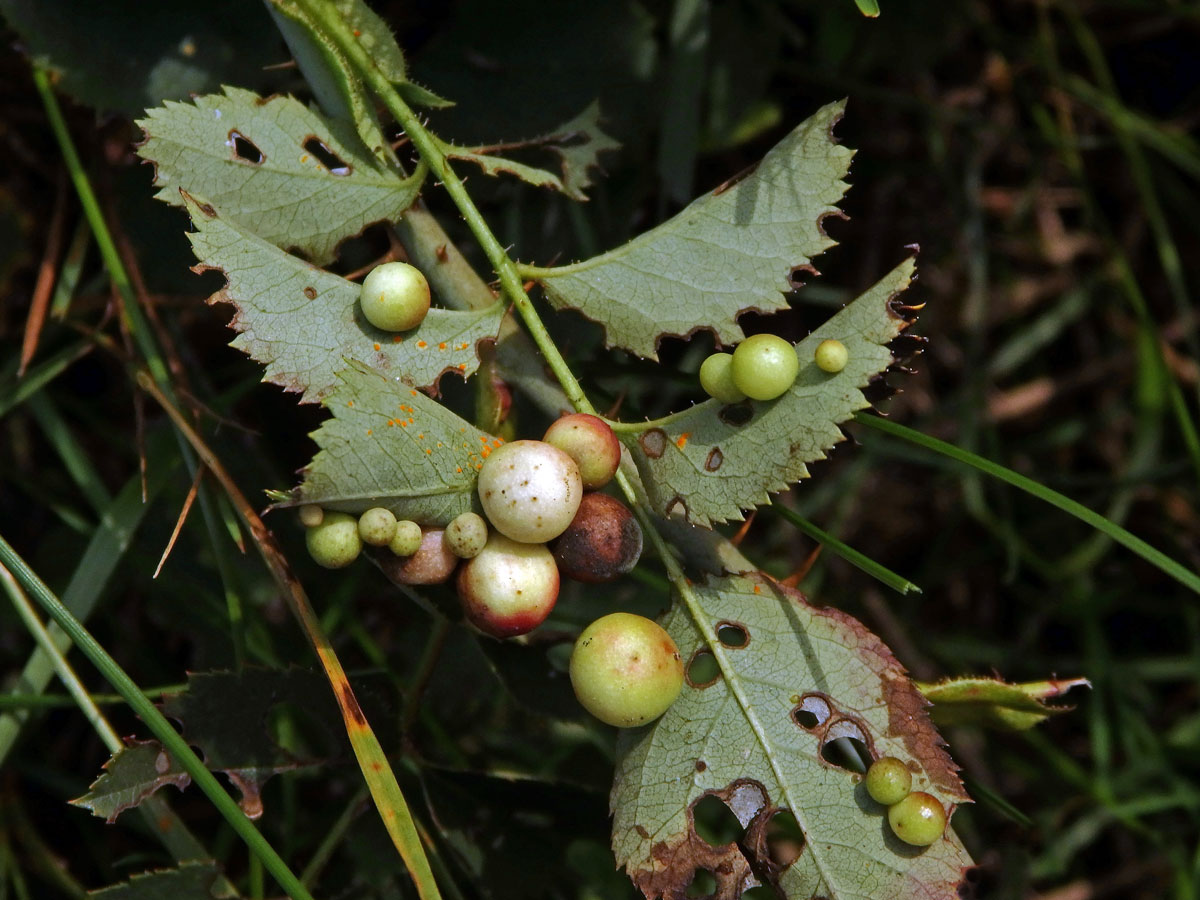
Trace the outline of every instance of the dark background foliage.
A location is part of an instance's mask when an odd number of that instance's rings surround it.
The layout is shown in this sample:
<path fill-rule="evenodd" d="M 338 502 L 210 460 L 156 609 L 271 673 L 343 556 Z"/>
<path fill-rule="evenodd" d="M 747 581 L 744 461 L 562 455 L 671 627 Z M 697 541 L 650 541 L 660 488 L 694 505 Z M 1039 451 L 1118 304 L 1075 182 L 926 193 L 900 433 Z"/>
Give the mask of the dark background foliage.
<path fill-rule="evenodd" d="M 513 255 L 540 264 L 586 257 L 644 230 L 749 164 L 821 103 L 850 98 L 838 136 L 858 151 L 843 221 L 828 221 L 837 240 L 790 313 L 742 323 L 798 337 L 920 244 L 919 331 L 929 342 L 882 406 L 891 417 L 999 461 L 1099 510 L 1194 569 L 1200 561 L 1196 450 L 1187 445 L 1200 379 L 1195 303 L 1200 157 L 1193 135 L 1200 110 L 1200 20 L 1193 4 L 1160 0 L 882 1 L 883 16 L 865 20 L 849 0 L 646 2 L 374 3 L 395 29 L 417 80 L 459 103 L 428 118 L 441 135 L 476 141 L 534 136 L 600 98 L 608 129 L 622 140 L 587 204 L 474 174 L 467 184 Z M 1129 554 L 1033 498 L 853 426 L 850 440 L 784 499 L 820 525 L 921 586 L 924 593 L 898 596 L 826 553 L 800 583 L 813 599 L 849 610 L 882 635 L 918 679 L 994 671 L 1014 680 L 1085 674 L 1094 684 L 1075 709 L 1030 734 L 948 733 L 978 804 L 954 820 L 981 867 L 976 882 L 983 897 L 1194 897 L 1200 885 L 1200 654 L 1197 598 Z M 0 72 L 0 530 L 59 591 L 72 578 L 106 497 L 136 477 L 140 443 L 161 441 L 166 426 L 137 401 L 118 356 L 92 349 L 34 392 L 14 372 L 40 262 L 54 236 L 68 243 L 81 217 L 29 76 L 29 54 L 58 67 L 72 128 L 115 232 L 135 260 L 208 436 L 248 494 L 291 485 L 322 414 L 259 382 L 258 366 L 226 347 L 225 311 L 203 305 L 215 281 L 191 275 L 182 215 L 150 201 L 150 171 L 131 154 L 141 108 L 225 83 L 306 94 L 266 13 L 254 3 L 164 4 L 0 1 L 7 23 Z M 565 637 L 612 603 L 651 612 L 667 602 L 650 577 L 604 595 L 577 591 L 530 647 L 484 646 L 457 628 L 444 635 L 372 570 L 315 571 L 290 520 L 272 519 L 350 668 L 381 681 L 377 728 L 387 747 L 404 748 L 403 785 L 466 897 L 629 897 L 606 846 L 611 735 L 576 712 L 562 677 Z M 311 655 L 254 558 L 209 537 L 193 513 L 159 579 L 150 579 L 190 486 L 174 469 L 119 562 L 89 627 L 144 687 L 180 684 L 185 673 L 233 666 L 224 595 L 233 590 L 246 605 L 249 661 L 260 666 L 312 665 Z M 129 813 L 111 828 L 63 802 L 82 793 L 108 755 L 74 708 L 37 709 L 3 766 L 0 865 L 12 884 L 14 867 L 36 896 L 70 896 L 168 861 Z M 264 830 L 283 854 L 303 865 L 343 809 L 357 810 L 358 773 L 339 748 L 312 741 L 301 711 L 281 703 L 248 739 L 327 766 L 298 768 L 266 783 Z M 605 350 L 594 326 L 565 314 L 553 328 L 592 396 L 628 418 L 676 409 L 697 397 L 694 373 L 711 343 L 667 341 L 660 367 Z M 407 897 L 404 872 L 370 810 L 356 816 L 318 884 L 328 897 Z M 99 329 L 121 344 L 108 285 L 92 251 L 84 257 L 68 320 L 47 326 L 33 366 L 87 345 L 82 336 Z M 751 524 L 742 551 L 779 577 L 803 565 L 815 545 L 766 512 Z M 194 790 L 172 800 L 235 878 L 247 877 L 245 852 Z M 14 678 L 32 643 L 5 608 L 0 668 Z M 346 269 L 366 263 L 387 246 L 378 228 L 343 249 Z M 467 253 L 471 242 L 443 195 L 426 198 Z M 108 708 L 121 734 L 146 735 L 116 704 Z M 519 404 L 518 427 L 541 433 L 540 414 Z M 89 688 L 107 688 L 81 664 Z"/>

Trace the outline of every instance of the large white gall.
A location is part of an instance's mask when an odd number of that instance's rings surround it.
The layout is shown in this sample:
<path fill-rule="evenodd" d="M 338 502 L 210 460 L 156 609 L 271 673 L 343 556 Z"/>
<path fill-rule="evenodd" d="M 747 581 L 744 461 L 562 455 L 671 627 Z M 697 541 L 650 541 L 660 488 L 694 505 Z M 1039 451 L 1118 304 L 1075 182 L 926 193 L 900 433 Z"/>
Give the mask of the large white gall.
<path fill-rule="evenodd" d="M 545 542 L 559 536 L 570 524 L 578 510 L 583 494 L 582 480 L 576 463 L 567 453 L 547 443 L 531 440 L 519 440 L 504 444 L 492 451 L 484 463 L 478 478 L 478 494 L 487 518 L 496 529 L 512 540 L 529 543 Z"/>

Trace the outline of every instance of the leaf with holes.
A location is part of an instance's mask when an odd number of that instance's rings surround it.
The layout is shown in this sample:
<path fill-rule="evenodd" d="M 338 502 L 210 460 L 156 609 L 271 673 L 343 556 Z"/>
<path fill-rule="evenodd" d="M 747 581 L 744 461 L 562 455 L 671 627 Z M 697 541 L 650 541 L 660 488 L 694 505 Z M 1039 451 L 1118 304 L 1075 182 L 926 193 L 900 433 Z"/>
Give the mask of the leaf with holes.
<path fill-rule="evenodd" d="M 895 299 L 912 281 L 915 264 L 910 258 L 795 346 L 801 368 L 791 388 L 777 400 L 762 402 L 748 400 L 728 407 L 713 399 L 660 420 L 623 427 L 628 445 L 654 509 L 666 515 L 681 515 L 700 526 L 741 517 L 741 511 L 768 501 L 768 492 L 777 491 L 808 475 L 807 463 L 825 458 L 827 451 L 844 437 L 838 425 L 869 404 L 861 388 L 895 361 L 888 344 L 909 325 Z M 846 346 L 850 358 L 844 369 L 834 374 L 823 372 L 814 361 L 814 349 L 826 338 L 836 338 Z"/>
<path fill-rule="evenodd" d="M 599 124 L 600 110 L 598 102 L 593 102 L 584 112 L 549 133 L 528 140 L 483 147 L 461 147 L 447 144 L 442 147 L 447 156 L 477 163 L 489 177 L 507 173 L 532 185 L 557 190 L 579 201 L 587 200 L 585 189 L 591 185 L 591 170 L 597 166 L 600 153 L 618 148 L 620 144 L 601 130 Z M 499 151 L 529 148 L 539 148 L 551 151 L 560 158 L 561 177 L 548 170 L 494 155 L 494 151 Z"/>
<path fill-rule="evenodd" d="M 83 796 L 71 802 L 90 811 L 111 825 L 123 811 L 136 807 L 159 789 L 169 784 L 181 790 L 190 785 L 191 777 L 157 741 L 133 741 L 115 754 L 104 765 L 104 771 Z"/>
<path fill-rule="evenodd" d="M 503 441 L 481 431 L 419 391 L 409 389 L 357 364 L 338 374 L 341 384 L 323 401 L 334 415 L 312 435 L 321 450 L 304 471 L 304 482 L 280 505 L 291 506 L 310 503 L 355 514 L 375 506 L 387 507 L 400 518 L 431 525 L 446 524 L 458 514 L 477 509 L 476 479 L 483 460 Z"/>
<path fill-rule="evenodd" d="M 843 112 L 844 102 L 825 106 L 776 145 L 748 175 L 699 198 L 668 221 L 623 246 L 578 264 L 529 271 L 540 281 L 550 302 L 558 308 L 573 308 L 605 326 L 607 343 L 655 360 L 658 339 L 666 335 L 686 335 L 700 328 L 710 328 L 722 343 L 737 343 L 744 335 L 735 318 L 747 310 L 773 312 L 787 307 L 785 295 L 794 288 L 792 274 L 835 243 L 823 230 L 821 218 L 834 213 L 847 187 L 844 180 L 853 152 L 833 141 L 831 129 Z"/>
<path fill-rule="evenodd" d="M 156 166 L 157 198 L 173 205 L 182 205 L 180 189 L 205 197 L 246 230 L 279 247 L 297 250 L 321 266 L 333 260 L 338 243 L 376 222 L 395 220 L 415 201 L 423 181 L 423 169 L 406 178 L 398 170 L 381 164 L 363 145 L 351 124 L 327 119 L 290 97 L 276 96 L 264 99 L 249 91 L 226 86 L 225 93 L 200 96 L 191 103 L 170 102 L 152 110 L 139 123 L 146 135 L 137 152 Z"/>
<path fill-rule="evenodd" d="M 457 311 L 433 308 L 418 327 L 403 333 L 384 332 L 367 322 L 358 305 L 360 286 L 282 251 L 224 215 L 224 211 L 185 192 L 182 196 L 197 231 L 188 235 L 201 268 L 221 270 L 228 281 L 208 302 L 228 302 L 238 309 L 230 325 L 239 332 L 232 345 L 266 366 L 266 380 L 302 394 L 302 402 L 317 402 L 337 385 L 336 372 L 344 368 L 348 359 L 356 359 L 397 383 L 397 387 L 435 387 L 441 375 L 449 371 L 467 378 L 479 367 L 478 343 L 496 337 L 505 308 L 501 302 L 478 311 Z"/>
<path fill-rule="evenodd" d="M 175 900 L 222 900 L 239 897 L 237 893 L 224 879 L 216 865 L 210 861 L 189 861 L 181 863 L 177 868 L 159 870 L 133 875 L 128 881 L 92 892 L 87 896 L 101 900 L 162 900 L 165 896 Z"/>
<path fill-rule="evenodd" d="M 1069 711 L 1074 707 L 1052 706 L 1045 701 L 1062 696 L 1075 687 L 1091 687 L 1086 678 L 1054 679 L 1036 682 L 1010 683 L 987 677 L 958 677 L 931 684 L 918 684 L 919 690 L 933 703 L 932 716 L 941 727 L 965 725 L 1008 731 L 1026 730 L 1042 723 L 1054 715 Z"/>
<path fill-rule="evenodd" d="M 969 801 L 941 739 L 927 716 L 927 704 L 883 642 L 844 612 L 810 606 L 801 595 L 762 576 L 716 578 L 690 588 L 690 598 L 681 598 L 664 621 L 687 665 L 687 682 L 679 699 L 656 724 L 621 732 L 612 800 L 615 856 L 647 898 L 680 897 L 701 869 L 716 879 L 718 900 L 732 900 L 754 885 L 769 884 L 779 898 L 842 900 L 959 900 L 957 890 L 972 862 L 952 829 L 928 848 L 910 847 L 891 835 L 884 809 L 869 798 L 860 778 L 840 755 L 848 745 L 873 758 L 888 755 L 904 760 L 913 772 L 914 788 L 934 794 L 952 815 L 955 805 Z M 745 832 L 740 841 L 710 845 L 692 823 L 697 803 L 714 795 L 727 805 Z M 786 811 L 801 832 L 789 840 L 777 840 L 776 827 Z M 790 847 L 791 862 L 780 862 L 780 854 Z"/>

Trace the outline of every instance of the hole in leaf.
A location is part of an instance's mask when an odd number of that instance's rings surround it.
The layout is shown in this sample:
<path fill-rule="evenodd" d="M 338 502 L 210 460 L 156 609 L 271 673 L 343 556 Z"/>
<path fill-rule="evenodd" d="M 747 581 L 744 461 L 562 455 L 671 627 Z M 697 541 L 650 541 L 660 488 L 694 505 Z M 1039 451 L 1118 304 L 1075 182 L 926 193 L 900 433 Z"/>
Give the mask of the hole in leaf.
<path fill-rule="evenodd" d="M 800 698 L 798 705 L 792 710 L 792 719 L 801 727 L 811 730 L 819 727 L 828 720 L 832 712 L 830 704 L 824 696 L 817 694 L 807 694 Z"/>
<path fill-rule="evenodd" d="M 718 447 L 714 447 L 708 454 L 704 466 L 705 470 L 711 472 L 718 470 L 723 463 L 723 453 Z"/>
<path fill-rule="evenodd" d="M 747 401 L 722 407 L 718 414 L 719 418 L 728 425 L 735 427 L 740 427 L 749 423 L 754 414 L 753 407 Z"/>
<path fill-rule="evenodd" d="M 261 165 L 265 160 L 265 156 L 259 148 L 250 140 L 236 130 L 231 130 L 228 135 L 227 145 L 233 149 L 233 159 L 252 165 Z"/>
<path fill-rule="evenodd" d="M 738 840 L 742 837 L 744 829 L 731 809 L 721 798 L 713 794 L 707 794 L 694 804 L 692 810 L 693 823 L 696 833 L 710 846 L 719 847 Z"/>
<path fill-rule="evenodd" d="M 303 148 L 315 158 L 325 168 L 333 175 L 344 176 L 351 174 L 352 167 L 343 160 L 322 141 L 315 136 L 309 136 L 303 143 Z"/>
<path fill-rule="evenodd" d="M 721 674 L 719 666 L 713 654 L 708 649 L 700 649 L 694 653 L 686 668 L 686 679 L 689 685 L 695 688 L 705 688 L 712 685 L 719 679 Z"/>
<path fill-rule="evenodd" d="M 847 737 L 837 737 L 824 742 L 821 748 L 821 756 L 828 763 L 851 772 L 861 774 L 865 772 L 871 761 L 870 752 L 865 742 L 857 738 Z"/>
<path fill-rule="evenodd" d="M 717 889 L 716 879 L 711 871 L 702 868 L 696 870 L 692 880 L 685 892 L 685 897 L 694 898 L 711 897 Z"/>
<path fill-rule="evenodd" d="M 805 844 L 805 837 L 794 816 L 790 810 L 781 810 L 773 815 L 767 826 L 766 837 L 768 848 L 772 861 L 782 868 L 789 866 L 800 856 Z"/>
<path fill-rule="evenodd" d="M 746 647 L 749 642 L 749 635 L 745 627 L 738 623 L 724 621 L 717 624 L 717 637 L 726 648 L 737 649 Z"/>
<path fill-rule="evenodd" d="M 306 286 L 303 291 L 304 294 L 307 299 L 312 300 L 316 298 L 317 294 L 316 290 L 311 286 Z"/>

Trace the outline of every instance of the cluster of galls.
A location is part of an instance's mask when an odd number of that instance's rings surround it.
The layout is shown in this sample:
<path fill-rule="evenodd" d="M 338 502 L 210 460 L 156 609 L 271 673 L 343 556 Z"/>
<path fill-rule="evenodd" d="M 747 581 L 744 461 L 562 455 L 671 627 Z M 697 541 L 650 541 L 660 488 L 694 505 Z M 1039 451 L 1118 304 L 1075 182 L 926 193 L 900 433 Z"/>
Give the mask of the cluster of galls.
<path fill-rule="evenodd" d="M 614 497 L 598 492 L 616 475 L 622 448 L 611 428 L 595 415 L 571 414 L 554 421 L 541 441 L 519 440 L 500 445 L 487 457 L 478 475 L 477 495 L 486 519 L 473 512 L 462 513 L 443 528 L 422 528 L 414 522 L 398 521 L 388 509 L 371 508 L 358 517 L 308 506 L 301 509 L 310 553 L 320 565 L 335 569 L 351 564 L 365 544 L 391 549 L 379 561 L 393 581 L 423 586 L 448 581 L 457 569 L 456 586 L 465 617 L 479 631 L 500 639 L 529 633 L 546 619 L 557 601 L 561 575 L 587 583 L 607 583 L 632 569 L 642 553 L 642 529 L 628 508 Z M 615 612 L 596 621 L 580 635 L 570 661 L 570 678 L 583 706 L 608 724 L 629 727 L 658 718 L 676 699 L 683 684 L 683 666 L 676 644 L 659 625 L 641 616 Z"/>
<path fill-rule="evenodd" d="M 799 358 L 793 345 L 781 337 L 771 334 L 759 334 L 743 340 L 732 353 L 715 353 L 704 359 L 699 372 L 700 383 L 705 392 L 722 403 L 736 403 L 749 398 L 761 401 L 774 400 L 790 389 L 800 370 Z M 840 341 L 829 339 L 820 343 L 814 350 L 814 362 L 824 373 L 835 374 L 843 370 L 848 362 L 848 349 Z"/>
<path fill-rule="evenodd" d="M 943 835 L 947 821 L 945 809 L 937 798 L 926 792 L 912 790 L 912 774 L 907 765 L 898 758 L 886 756 L 875 760 L 866 773 L 865 788 L 872 799 L 886 807 L 889 825 L 896 837 L 912 846 L 929 846 Z"/>

